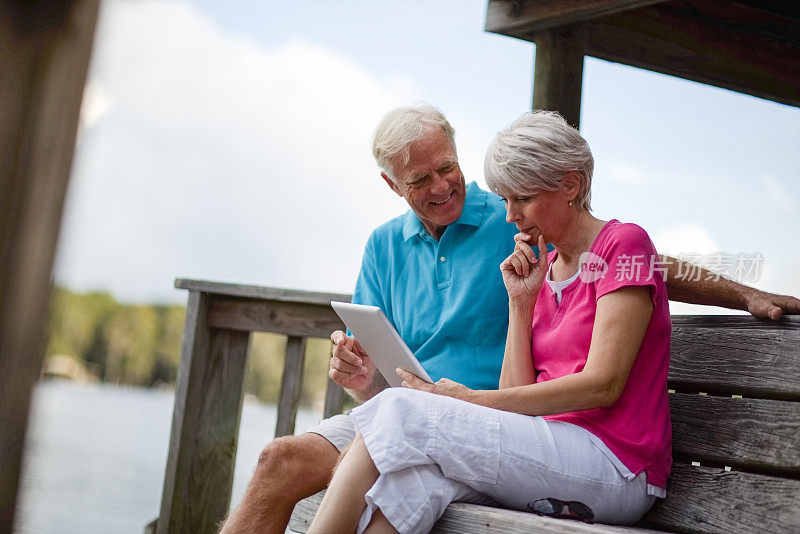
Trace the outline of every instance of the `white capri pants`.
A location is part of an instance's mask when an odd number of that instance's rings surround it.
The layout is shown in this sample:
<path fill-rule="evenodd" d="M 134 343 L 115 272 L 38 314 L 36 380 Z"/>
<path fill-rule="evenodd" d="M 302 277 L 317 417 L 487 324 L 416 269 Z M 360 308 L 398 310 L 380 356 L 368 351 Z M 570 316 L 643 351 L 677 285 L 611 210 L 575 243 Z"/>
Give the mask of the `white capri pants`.
<path fill-rule="evenodd" d="M 655 496 L 648 494 L 645 472 L 635 477 L 596 436 L 576 425 L 496 410 L 443 396 L 404 388 L 390 388 L 350 412 L 379 472 L 378 479 L 366 495 L 367 507 L 359 523 L 359 534 L 366 528 L 375 509 L 379 508 L 399 533 L 428 532 L 450 503 L 456 501 L 493 504 L 524 511 L 533 511 L 535 502 L 544 499 L 581 502 L 592 510 L 596 522 L 622 524 L 635 523 L 653 504 Z"/>

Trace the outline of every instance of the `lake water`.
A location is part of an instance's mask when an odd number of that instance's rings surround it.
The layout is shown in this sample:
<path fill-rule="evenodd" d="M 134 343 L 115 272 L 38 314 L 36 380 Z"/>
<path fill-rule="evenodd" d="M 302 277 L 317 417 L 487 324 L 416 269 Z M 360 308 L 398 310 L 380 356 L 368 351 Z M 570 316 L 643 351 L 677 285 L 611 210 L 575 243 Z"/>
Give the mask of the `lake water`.
<path fill-rule="evenodd" d="M 172 392 L 107 385 L 90 385 L 64 381 L 43 381 L 35 388 L 26 446 L 15 532 L 28 534 L 97 533 L 142 533 L 144 526 L 158 515 L 169 440 L 174 396 Z M 232 502 L 238 503 L 255 466 L 260 451 L 274 434 L 276 411 L 274 406 L 245 402 L 240 429 Z M 300 410 L 296 428 L 300 431 L 314 424 L 322 415 Z"/>

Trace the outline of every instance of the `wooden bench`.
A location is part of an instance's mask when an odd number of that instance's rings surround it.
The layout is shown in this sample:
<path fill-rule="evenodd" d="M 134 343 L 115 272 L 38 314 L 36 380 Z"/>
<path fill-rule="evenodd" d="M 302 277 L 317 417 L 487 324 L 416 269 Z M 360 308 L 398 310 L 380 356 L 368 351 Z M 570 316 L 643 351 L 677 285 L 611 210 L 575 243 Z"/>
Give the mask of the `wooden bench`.
<path fill-rule="evenodd" d="M 777 323 L 744 316 L 674 316 L 669 384 L 673 432 L 674 465 L 666 499 L 659 501 L 640 524 L 639 528 L 708 533 L 800 533 L 800 317 L 787 317 Z M 535 532 L 580 533 L 597 532 L 630 532 L 630 528 L 614 527 L 541 517 L 531 514 L 454 502 L 432 530 L 436 533 L 512 533 Z M 298 532 L 305 532 L 322 497 L 322 492 L 297 505 L 289 527 Z"/>
<path fill-rule="evenodd" d="M 638 527 L 685 532 L 800 532 L 800 317 L 787 317 L 777 323 L 744 316 L 673 316 L 673 343 L 669 385 L 673 423 L 675 464 L 666 499 L 658 503 Z M 292 433 L 299 396 L 306 337 L 324 337 L 343 326 L 329 305 L 329 300 L 349 300 L 349 295 L 318 293 L 191 280 L 176 280 L 176 287 L 190 290 L 177 384 L 170 445 L 159 517 L 144 528 L 148 532 L 213 533 L 226 514 L 230 500 L 250 332 L 276 332 L 289 336 L 275 436 Z M 437 523 L 433 532 L 467 533 L 562 532 L 630 532 L 626 529 L 547 518 L 525 513 L 454 502 Z M 290 526 L 294 531 L 305 532 L 322 495 L 318 494 L 297 505 Z M 325 416 L 341 410 L 343 391 L 330 382 L 326 397 Z"/>

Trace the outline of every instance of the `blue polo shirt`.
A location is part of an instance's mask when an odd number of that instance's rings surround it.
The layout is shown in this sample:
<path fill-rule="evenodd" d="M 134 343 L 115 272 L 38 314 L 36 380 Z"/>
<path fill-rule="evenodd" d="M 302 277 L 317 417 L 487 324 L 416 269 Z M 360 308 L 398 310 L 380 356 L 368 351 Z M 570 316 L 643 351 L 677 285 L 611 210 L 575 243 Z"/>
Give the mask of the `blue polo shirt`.
<path fill-rule="evenodd" d="M 513 251 L 516 226 L 506 223 L 504 203 L 498 196 L 482 190 L 473 182 L 467 186 L 465 202 L 460 218 L 447 227 L 438 241 L 431 236 L 412 210 L 376 228 L 368 240 L 352 302 L 373 305 L 381 308 L 434 381 L 444 377 L 454 380 L 474 389 L 497 389 L 508 327 L 508 299 L 498 265 Z"/>

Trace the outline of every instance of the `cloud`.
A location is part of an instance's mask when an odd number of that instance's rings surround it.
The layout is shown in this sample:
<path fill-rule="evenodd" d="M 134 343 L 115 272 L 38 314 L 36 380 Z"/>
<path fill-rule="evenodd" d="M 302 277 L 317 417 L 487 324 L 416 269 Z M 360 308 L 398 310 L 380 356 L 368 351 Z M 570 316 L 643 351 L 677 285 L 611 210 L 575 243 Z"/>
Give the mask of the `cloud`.
<path fill-rule="evenodd" d="M 608 167 L 608 177 L 611 181 L 624 186 L 641 187 L 651 185 L 651 181 L 648 177 L 648 171 L 630 164 L 617 161 L 619 162 L 612 162 Z"/>
<path fill-rule="evenodd" d="M 349 292 L 353 287 L 365 240 L 371 229 L 408 207 L 381 182 L 371 156 L 370 135 L 378 119 L 389 107 L 412 101 L 413 81 L 396 77 L 387 81 L 377 79 L 350 59 L 314 43 L 297 39 L 272 49 L 222 29 L 190 4 L 179 2 L 107 2 L 102 11 L 82 114 L 81 136 L 68 199 L 57 267 L 57 281 L 78 289 L 110 289 L 121 298 L 131 300 L 172 300 L 184 298 L 172 290 L 172 278 L 185 276 L 308 289 Z"/>
<path fill-rule="evenodd" d="M 713 254 L 720 251 L 720 247 L 710 234 L 706 227 L 700 224 L 682 224 L 669 227 L 661 231 L 655 236 L 653 240 L 659 253 L 675 256 L 698 254 L 703 255 Z"/>
<path fill-rule="evenodd" d="M 763 173 L 758 177 L 763 187 L 769 198 L 774 204 L 787 210 L 792 210 L 796 208 L 797 203 L 790 192 L 773 176 L 767 173 Z"/>

